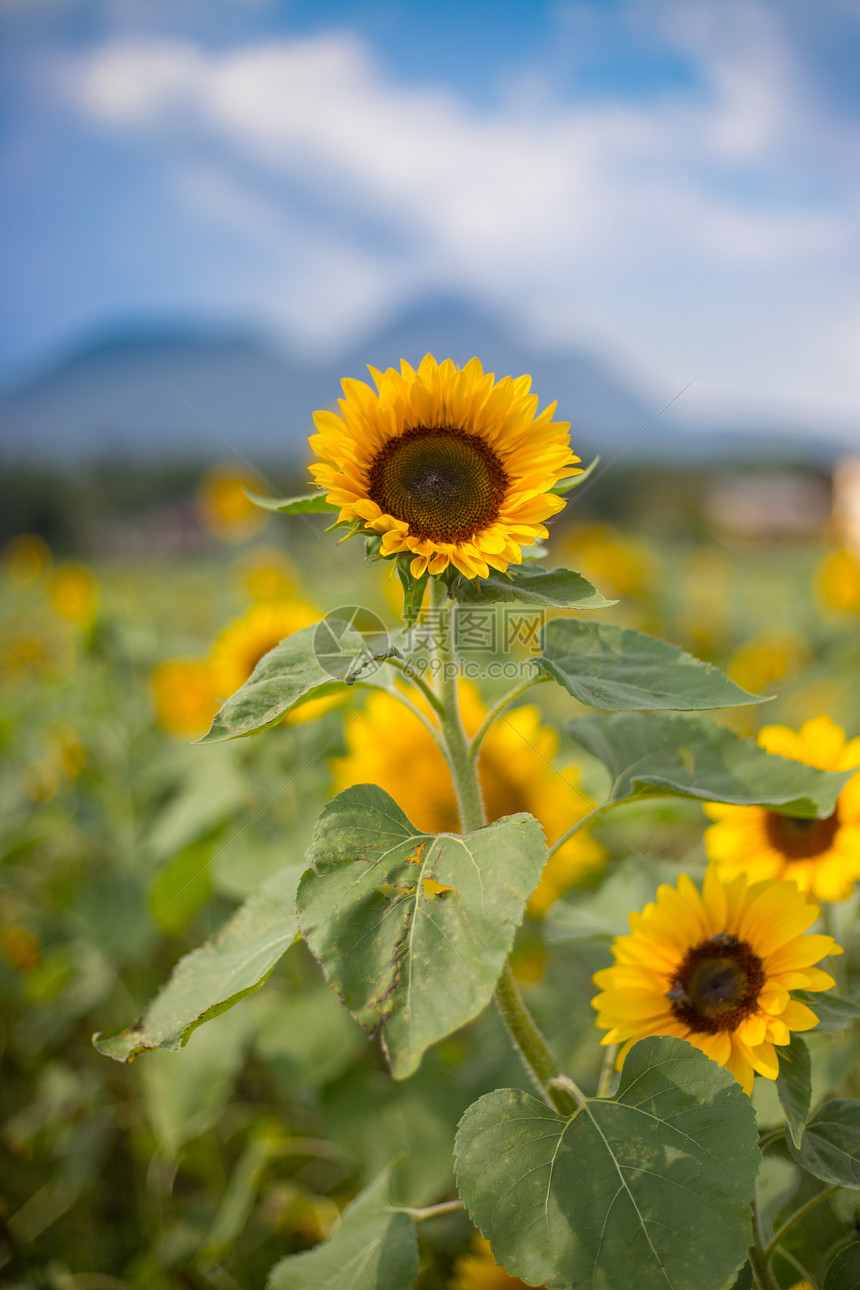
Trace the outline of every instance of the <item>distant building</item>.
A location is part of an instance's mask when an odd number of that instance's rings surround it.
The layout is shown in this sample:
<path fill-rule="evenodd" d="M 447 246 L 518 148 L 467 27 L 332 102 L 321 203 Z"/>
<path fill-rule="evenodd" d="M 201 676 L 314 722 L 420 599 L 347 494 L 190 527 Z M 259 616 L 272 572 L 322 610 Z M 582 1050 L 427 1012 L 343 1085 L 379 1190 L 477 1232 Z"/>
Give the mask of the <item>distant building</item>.
<path fill-rule="evenodd" d="M 846 457 L 837 462 L 833 472 L 832 523 L 835 537 L 844 546 L 860 556 L 860 457 Z"/>
<path fill-rule="evenodd" d="M 729 475 L 723 476 L 707 493 L 704 500 L 704 513 L 710 524 L 722 537 L 741 539 L 784 539 L 818 534 L 829 519 L 831 505 L 830 490 L 824 478 L 816 474 L 780 471 Z M 855 522 L 860 543 L 860 461 L 856 465 Z"/>

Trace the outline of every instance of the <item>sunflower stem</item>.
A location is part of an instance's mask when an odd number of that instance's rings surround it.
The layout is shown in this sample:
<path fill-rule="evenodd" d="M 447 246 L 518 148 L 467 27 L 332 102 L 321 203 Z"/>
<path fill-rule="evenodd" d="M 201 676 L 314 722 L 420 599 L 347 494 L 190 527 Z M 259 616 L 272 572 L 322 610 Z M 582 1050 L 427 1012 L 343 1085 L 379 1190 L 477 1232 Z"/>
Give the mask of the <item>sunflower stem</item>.
<path fill-rule="evenodd" d="M 447 604 L 447 588 L 441 580 L 433 579 L 431 586 L 431 605 L 438 613 L 438 623 L 435 630 L 435 662 L 437 670 L 438 698 L 441 705 L 440 723 L 447 750 L 448 760 L 457 797 L 462 827 L 465 832 L 469 832 L 487 823 L 480 787 L 475 768 L 469 757 L 469 744 L 459 711 L 458 690 L 459 667 L 454 639 L 456 604 Z"/>
<path fill-rule="evenodd" d="M 456 605 L 446 605 L 447 589 L 440 580 L 431 580 L 431 605 L 439 614 L 439 624 L 436 634 L 436 664 L 441 705 L 440 723 L 444 737 L 449 765 L 458 800 L 462 828 L 468 832 L 484 826 L 486 818 L 475 761 L 470 755 L 470 747 L 460 716 L 457 685 L 459 670 L 454 636 Z M 556 1058 L 524 1003 L 509 962 L 506 962 L 495 992 L 496 1004 L 513 1043 L 545 1100 L 563 1115 L 570 1115 L 585 1104 L 585 1096 L 563 1073 Z"/>
<path fill-rule="evenodd" d="M 755 1281 L 760 1290 L 781 1290 L 770 1268 L 768 1259 L 759 1245 L 754 1243 L 748 1247 L 748 1258 L 753 1270 Z"/>
<path fill-rule="evenodd" d="M 491 727 L 511 703 L 523 693 L 534 686 L 550 680 L 548 676 L 540 674 L 534 674 L 505 694 L 490 710 L 471 742 L 469 749 L 469 756 L 472 761 L 476 760 L 484 740 Z"/>

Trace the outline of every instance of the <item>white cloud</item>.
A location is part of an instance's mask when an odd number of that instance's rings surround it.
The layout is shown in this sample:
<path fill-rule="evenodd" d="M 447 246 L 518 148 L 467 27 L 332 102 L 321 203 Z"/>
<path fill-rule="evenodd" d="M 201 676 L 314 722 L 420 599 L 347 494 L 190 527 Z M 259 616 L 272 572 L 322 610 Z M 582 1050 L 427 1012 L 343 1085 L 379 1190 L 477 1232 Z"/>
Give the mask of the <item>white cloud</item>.
<path fill-rule="evenodd" d="M 824 360 L 811 337 L 803 300 L 823 275 L 828 336 L 857 329 L 849 283 L 860 278 L 856 226 L 860 179 L 848 201 L 779 198 L 795 166 L 834 165 L 834 155 L 815 141 L 828 129 L 801 99 L 791 50 L 774 11 L 759 3 L 670 0 L 660 8 L 667 40 L 696 60 L 706 90 L 635 107 L 618 102 L 571 105 L 546 92 L 529 102 L 521 94 L 495 111 L 475 109 L 446 89 L 416 89 L 388 78 L 359 39 L 345 30 L 214 54 L 186 41 L 110 42 L 68 68 L 68 92 L 78 109 L 110 130 L 157 132 L 186 168 L 184 199 L 270 248 L 274 265 L 266 309 L 306 336 L 334 339 L 424 283 L 460 284 L 562 340 L 595 338 L 668 389 L 704 367 L 706 374 L 689 401 L 707 413 L 743 402 L 795 409 L 798 401 L 847 417 L 860 389 L 851 361 Z M 272 184 L 300 195 L 331 218 L 320 220 L 272 194 Z"/>

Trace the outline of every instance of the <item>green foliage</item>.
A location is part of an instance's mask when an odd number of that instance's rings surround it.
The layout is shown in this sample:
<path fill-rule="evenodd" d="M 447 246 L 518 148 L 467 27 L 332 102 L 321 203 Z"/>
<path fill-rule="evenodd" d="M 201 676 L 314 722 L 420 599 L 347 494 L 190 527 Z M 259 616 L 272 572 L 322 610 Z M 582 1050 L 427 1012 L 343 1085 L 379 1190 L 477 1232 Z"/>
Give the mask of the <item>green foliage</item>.
<path fill-rule="evenodd" d="M 346 1285 L 352 1290 L 413 1290 L 418 1270 L 418 1249 L 414 1222 L 408 1214 L 392 1206 L 389 1199 L 389 1177 L 387 1171 L 348 1207 L 335 1234 L 317 1249 L 284 1259 L 273 1268 L 267 1284 L 267 1290 L 345 1290 Z"/>
<path fill-rule="evenodd" d="M 778 1048 L 779 1072 L 776 1083 L 779 1099 L 786 1116 L 786 1125 L 794 1146 L 800 1148 L 811 1103 L 811 1063 L 808 1049 L 802 1038 L 796 1033 L 791 1036 L 790 1044 Z"/>
<path fill-rule="evenodd" d="M 817 1029 L 825 1031 L 842 1031 L 860 1019 L 860 1002 L 839 996 L 832 991 L 822 994 L 797 989 L 793 995 L 812 1009 L 820 1019 Z"/>
<path fill-rule="evenodd" d="M 728 729 L 692 719 L 658 714 L 631 713 L 602 717 L 582 717 L 567 724 L 572 737 L 608 768 L 613 781 L 609 800 L 638 796 L 683 796 L 711 802 L 761 806 L 799 817 L 830 816 L 837 796 L 853 772 L 829 772 L 769 753 L 753 741 L 741 737 Z"/>
<path fill-rule="evenodd" d="M 592 460 L 587 467 L 583 469 L 581 473 L 577 475 L 561 481 L 551 490 L 558 495 L 564 495 L 580 486 L 588 480 L 592 475 L 600 461 L 600 456 L 598 453 Z"/>
<path fill-rule="evenodd" d="M 495 573 L 486 578 L 452 580 L 451 595 L 458 602 L 465 605 L 507 603 L 582 610 L 604 608 L 616 602 L 605 599 L 582 575 L 563 568 L 546 570 L 531 565 L 511 566 L 505 574 Z"/>
<path fill-rule="evenodd" d="M 496 1257 L 512 1275 L 558 1290 L 578 1282 L 624 1288 L 634 1281 L 645 1290 L 720 1290 L 743 1261 L 750 1236 L 750 1205 L 758 1162 L 755 1121 L 750 1103 L 729 1074 L 683 1040 L 651 1037 L 634 1046 L 625 1063 L 616 1098 L 591 1099 L 568 1120 L 529 1094 L 501 1089 L 484 1096 L 463 1116 L 457 1138 L 457 1175 L 460 1191 L 474 1220 L 490 1242 Z"/>
<path fill-rule="evenodd" d="M 858 1290 L 860 1286 L 860 1242 L 854 1241 L 851 1245 L 840 1251 L 829 1268 L 824 1283 L 823 1290 Z"/>
<path fill-rule="evenodd" d="M 222 1013 L 261 987 L 296 935 L 294 896 L 301 868 L 289 867 L 272 877 L 257 895 L 247 901 L 213 939 L 181 960 L 167 984 L 134 1025 L 111 1038 L 94 1037 L 95 1047 L 104 1055 L 125 1063 L 146 1050 L 157 1048 L 176 1049 L 184 1045 L 197 1026 Z"/>
<path fill-rule="evenodd" d="M 705 663 L 673 645 L 630 628 L 572 620 L 552 620 L 543 630 L 542 654 L 535 663 L 580 702 L 609 712 L 648 709 L 699 710 L 721 708 L 763 701 L 738 687 L 713 665 Z"/>
<path fill-rule="evenodd" d="M 379 1031 L 393 1074 L 402 1079 L 416 1070 L 427 1048 L 476 1016 L 489 1001 L 524 913 L 526 899 L 536 885 L 547 856 L 541 828 L 528 814 L 513 815 L 464 837 L 447 834 L 435 836 L 417 831 L 390 796 L 374 785 L 359 785 L 338 795 L 323 809 L 308 856 L 312 866 L 299 885 L 297 904 L 302 934 L 351 1012 L 371 1032 Z"/>
<path fill-rule="evenodd" d="M 259 661 L 248 681 L 227 700 L 215 717 L 210 729 L 201 742 L 211 743 L 250 735 L 277 723 L 288 712 L 303 702 L 339 691 L 344 683 L 352 684 L 351 669 L 368 657 L 367 647 L 362 637 L 339 619 L 330 619 L 325 622 L 300 629 L 289 636 Z"/>
<path fill-rule="evenodd" d="M 338 512 L 339 507 L 328 502 L 324 492 L 320 492 L 302 495 L 287 499 L 270 497 L 253 493 L 247 490 L 243 490 L 248 498 L 257 506 L 268 511 L 278 512 L 284 514 L 313 514 Z"/>
<path fill-rule="evenodd" d="M 807 1122 L 800 1146 L 796 1146 L 787 1133 L 787 1142 L 792 1156 L 799 1165 L 815 1177 L 829 1183 L 847 1187 L 860 1188 L 860 1101 L 847 1098 L 837 1098 L 823 1102 Z"/>

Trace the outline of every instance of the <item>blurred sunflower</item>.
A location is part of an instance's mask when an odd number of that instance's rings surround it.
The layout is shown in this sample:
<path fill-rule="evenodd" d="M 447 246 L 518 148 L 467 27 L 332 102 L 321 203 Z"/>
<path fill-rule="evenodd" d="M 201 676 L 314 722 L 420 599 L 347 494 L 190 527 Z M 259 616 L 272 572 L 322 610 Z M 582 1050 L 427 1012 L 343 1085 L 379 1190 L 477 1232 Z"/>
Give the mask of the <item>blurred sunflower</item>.
<path fill-rule="evenodd" d="M 157 720 L 162 729 L 172 734 L 183 735 L 202 734 L 207 730 L 219 706 L 215 694 L 211 668 L 207 660 L 172 660 L 157 666 L 153 671 L 150 679 Z"/>
<path fill-rule="evenodd" d="M 466 577 L 487 576 L 490 568 L 502 571 L 522 560 L 521 549 L 548 535 L 541 521 L 563 509 L 564 499 L 550 492 L 562 478 L 578 473 L 569 445 L 569 422 L 553 422 L 554 403 L 537 416 L 537 396 L 530 394 L 530 377 L 504 378 L 496 382 L 475 357 L 460 370 L 450 359 L 439 363 L 428 353 L 416 371 L 406 362 L 383 373 L 369 367 L 379 393 L 363 382 L 344 379 L 340 416 L 327 410 L 313 413 L 318 432 L 309 442 L 321 462 L 310 469 L 332 503 L 340 507 L 339 519 L 381 534 L 383 556 L 409 555 L 412 575 L 441 574 L 451 565 Z"/>
<path fill-rule="evenodd" d="M 257 482 L 249 474 L 238 471 L 233 467 L 220 465 L 210 469 L 201 481 L 198 492 L 198 508 L 202 521 L 212 534 L 229 542 L 241 542 L 259 531 L 267 522 L 269 515 L 249 500 L 245 490 L 253 490 Z"/>
<path fill-rule="evenodd" d="M 818 908 L 789 882 L 763 881 L 750 886 L 743 874 L 725 883 L 714 865 L 707 870 L 701 895 L 687 875 L 680 875 L 677 888 L 661 885 L 655 902 L 629 917 L 631 933 L 613 941 L 614 965 L 593 975 L 600 992 L 593 1001 L 599 1027 L 608 1031 L 600 1043 L 621 1045 L 616 1064 L 619 1069 L 633 1043 L 651 1034 L 684 1038 L 731 1072 L 747 1093 L 751 1093 L 755 1073 L 775 1080 L 779 1071 L 775 1046 L 789 1044 L 792 1031 L 811 1030 L 819 1021 L 812 1010 L 790 996 L 790 989 L 825 990 L 835 985 L 832 977 L 813 965 L 826 955 L 843 952 L 829 935 L 802 935 L 818 916 Z"/>
<path fill-rule="evenodd" d="M 704 832 L 705 850 L 727 879 L 744 872 L 752 881 L 768 878 L 786 878 L 796 883 L 801 892 L 809 892 L 818 900 L 831 902 L 849 898 L 860 873 L 860 773 L 849 780 L 839 796 L 834 812 L 825 819 L 800 819 L 755 807 L 708 804 L 704 810 L 716 823 Z M 797 733 L 785 726 L 764 726 L 758 734 L 758 743 L 768 751 L 824 770 L 846 770 L 860 765 L 860 737 L 847 741 L 844 731 L 824 714 L 805 722 Z"/>
<path fill-rule="evenodd" d="M 395 799 L 415 826 L 426 832 L 459 832 L 457 799 L 445 759 L 426 727 L 391 696 L 375 692 L 346 729 L 347 755 L 332 762 L 336 792 L 358 783 L 377 783 Z M 491 727 L 479 753 L 478 772 L 489 822 L 519 811 L 527 811 L 539 820 L 549 843 L 594 806 L 578 789 L 578 774 L 573 766 L 558 770 L 551 765 L 559 744 L 555 731 L 541 724 L 539 709 L 528 705 L 512 709 Z M 603 848 L 584 832 L 578 832 L 552 857 L 528 906 L 533 916 L 540 918 L 563 892 L 603 863 Z M 462 719 L 467 733 L 474 736 L 487 712 L 476 686 L 462 680 L 459 691 Z M 420 695 L 409 693 L 416 705 L 424 707 Z"/>
<path fill-rule="evenodd" d="M 826 553 L 817 568 L 815 577 L 818 594 L 826 607 L 849 613 L 860 613 L 860 558 L 848 548 L 838 548 Z"/>
<path fill-rule="evenodd" d="M 530 1290 L 521 1279 L 512 1277 L 495 1261 L 488 1241 L 477 1233 L 473 1238 L 470 1251 L 459 1256 L 455 1261 L 452 1271 L 452 1279 L 448 1282 L 449 1290 Z"/>
<path fill-rule="evenodd" d="M 100 598 L 99 586 L 94 575 L 85 565 L 77 563 L 68 563 L 58 567 L 51 577 L 49 585 L 49 595 L 52 606 L 59 615 L 83 628 L 89 626 L 95 618 Z"/>
<path fill-rule="evenodd" d="M 51 563 L 51 552 L 46 542 L 39 535 L 30 533 L 21 533 L 9 540 L 3 550 L 2 563 L 5 571 L 15 585 L 21 587 L 29 586 L 39 581 L 49 570 Z"/>

